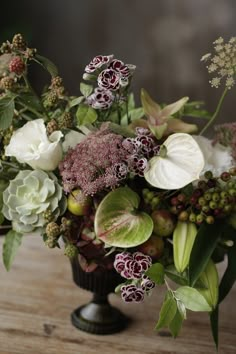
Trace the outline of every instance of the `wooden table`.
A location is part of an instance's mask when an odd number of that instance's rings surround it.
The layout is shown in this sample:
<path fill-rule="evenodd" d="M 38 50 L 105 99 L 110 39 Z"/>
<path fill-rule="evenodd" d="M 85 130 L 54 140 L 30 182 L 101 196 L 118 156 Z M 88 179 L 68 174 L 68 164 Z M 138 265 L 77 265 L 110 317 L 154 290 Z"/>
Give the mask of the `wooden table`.
<path fill-rule="evenodd" d="M 24 237 L 23 243 L 17 255 L 12 270 L 8 274 L 1 263 L 0 280 L 0 354 L 127 354 L 171 354 L 175 353 L 196 354 L 206 354 L 215 353 L 214 345 L 211 336 L 208 320 L 208 315 L 204 313 L 189 313 L 188 320 L 184 324 L 180 337 L 173 340 L 165 330 L 158 333 L 153 330 L 163 296 L 162 288 L 158 288 L 149 300 L 143 304 L 124 304 L 119 297 L 115 295 L 110 296 L 111 303 L 118 307 L 133 319 L 128 329 L 118 334 L 102 336 L 91 335 L 76 329 L 70 324 L 70 314 L 77 306 L 87 302 L 90 297 L 89 293 L 77 287 L 72 281 L 71 271 L 69 262 L 61 250 L 51 250 L 46 248 L 39 237 Z M 221 331 L 219 354 L 236 354 L 236 310 L 235 301 L 236 289 L 233 290 L 221 307 L 220 330 Z M 3 240 L 0 238 L 1 245 Z"/>

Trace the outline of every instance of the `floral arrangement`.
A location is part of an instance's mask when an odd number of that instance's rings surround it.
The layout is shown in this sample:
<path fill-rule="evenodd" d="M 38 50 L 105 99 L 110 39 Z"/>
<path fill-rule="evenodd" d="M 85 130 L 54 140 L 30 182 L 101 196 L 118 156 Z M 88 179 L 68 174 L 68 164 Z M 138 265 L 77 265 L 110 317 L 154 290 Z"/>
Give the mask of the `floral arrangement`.
<path fill-rule="evenodd" d="M 134 65 L 126 64 L 110 55 L 98 55 L 86 66 L 80 87 L 81 95 L 77 97 L 68 95 L 53 63 L 28 46 L 21 34 L 16 34 L 13 39 L 2 44 L 0 60 L 0 142 L 1 146 L 0 179 L 0 214 L 1 232 L 6 233 L 3 248 L 3 261 L 8 271 L 24 234 L 41 234 L 44 242 L 49 248 L 60 247 L 64 244 L 64 254 L 71 258 L 79 257 L 80 267 L 87 272 L 114 270 L 124 279 L 116 290 L 125 302 L 140 302 L 149 295 L 155 286 L 166 286 L 167 291 L 160 313 L 156 328 L 168 327 L 174 337 L 178 335 L 187 310 L 209 312 L 214 340 L 218 343 L 218 306 L 230 290 L 236 278 L 236 211 L 235 207 L 236 195 L 236 123 L 227 123 L 215 127 L 215 137 L 213 141 L 201 136 L 215 120 L 226 94 L 234 84 L 236 61 L 236 38 L 231 38 L 227 44 L 221 37 L 214 44 L 214 54 L 207 54 L 201 59 L 207 62 L 208 71 L 217 75 L 210 82 L 213 87 L 218 87 L 225 79 L 225 89 L 214 114 L 210 115 L 204 108 L 202 102 L 190 102 L 186 96 L 171 104 L 157 104 L 145 90 L 141 89 L 141 107 L 136 107 L 130 88 L 135 69 Z M 30 66 L 36 63 L 47 70 L 51 76 L 51 80 L 41 94 L 36 93 L 29 80 Z M 228 266 L 220 282 L 215 263 L 220 261 L 228 257 Z M 197 125 L 184 122 L 190 117 L 198 117 L 207 122 L 199 135 Z"/>

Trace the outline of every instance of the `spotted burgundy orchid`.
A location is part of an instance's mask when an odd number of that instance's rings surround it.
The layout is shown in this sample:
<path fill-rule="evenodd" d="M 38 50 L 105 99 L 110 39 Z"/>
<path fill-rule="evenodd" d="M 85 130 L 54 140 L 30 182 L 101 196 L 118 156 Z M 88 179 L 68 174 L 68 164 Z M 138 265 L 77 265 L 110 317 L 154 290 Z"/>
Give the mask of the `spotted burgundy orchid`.
<path fill-rule="evenodd" d="M 122 77 L 126 77 L 126 78 L 130 76 L 130 71 L 127 65 L 126 65 L 120 60 L 115 59 L 111 61 L 109 65 L 109 68 L 113 69 L 115 72 L 119 73 Z"/>
<path fill-rule="evenodd" d="M 91 73 L 93 72 L 104 65 L 105 64 L 107 64 L 112 60 L 113 56 L 114 55 L 97 55 L 99 56 L 95 56 L 92 60 L 85 68 L 85 72 L 87 73 Z"/>
<path fill-rule="evenodd" d="M 114 96 L 110 90 L 103 89 L 98 87 L 93 91 L 95 92 L 88 97 L 87 98 L 87 103 L 92 107 L 95 109 L 108 109 L 112 104 L 114 100 Z"/>
<path fill-rule="evenodd" d="M 154 288 L 155 286 L 155 284 L 148 276 L 144 275 L 142 277 L 141 285 L 142 289 L 146 292 L 148 292 Z"/>

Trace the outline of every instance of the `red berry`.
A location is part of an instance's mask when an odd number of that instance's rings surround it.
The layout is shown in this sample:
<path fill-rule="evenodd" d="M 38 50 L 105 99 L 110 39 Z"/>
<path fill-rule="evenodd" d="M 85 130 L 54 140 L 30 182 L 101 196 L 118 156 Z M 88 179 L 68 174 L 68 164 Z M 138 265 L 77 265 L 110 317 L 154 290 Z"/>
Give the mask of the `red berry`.
<path fill-rule="evenodd" d="M 22 75 L 25 69 L 25 64 L 21 58 L 22 57 L 16 56 L 18 57 L 15 57 L 10 61 L 9 66 L 9 70 L 17 75 Z"/>

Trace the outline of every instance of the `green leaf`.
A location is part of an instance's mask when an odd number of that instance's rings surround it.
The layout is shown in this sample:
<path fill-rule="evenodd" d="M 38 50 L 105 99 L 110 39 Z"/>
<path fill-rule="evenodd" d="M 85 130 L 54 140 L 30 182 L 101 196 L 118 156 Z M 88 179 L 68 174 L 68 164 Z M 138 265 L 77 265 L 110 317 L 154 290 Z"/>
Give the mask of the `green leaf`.
<path fill-rule="evenodd" d="M 135 102 L 134 95 L 135 94 L 131 93 L 128 98 L 128 109 L 131 110 L 135 108 Z"/>
<path fill-rule="evenodd" d="M 218 273 L 215 265 L 213 261 L 210 259 L 205 269 L 201 274 L 199 278 L 205 286 L 207 288 L 203 289 L 198 289 L 198 290 L 204 297 L 213 310 L 217 304 L 218 300 L 219 280 Z"/>
<path fill-rule="evenodd" d="M 180 274 L 176 269 L 173 263 L 165 268 L 165 273 L 169 279 L 170 279 L 176 283 L 176 284 L 183 285 L 188 285 L 189 283 L 188 274 L 185 270 L 184 272 Z M 199 278 L 196 282 L 196 288 L 200 289 L 203 288 L 207 288 Z"/>
<path fill-rule="evenodd" d="M 183 302 L 184 306 L 188 309 L 192 311 L 207 311 L 207 312 L 211 311 L 211 308 L 204 297 L 204 296 L 199 293 L 199 291 L 193 288 L 186 286 L 185 286 L 178 288 L 175 292 L 176 298 Z"/>
<path fill-rule="evenodd" d="M 214 311 L 210 313 L 210 319 L 212 335 L 216 346 L 216 349 L 218 349 L 218 330 L 219 332 L 218 325 L 219 309 L 218 305 L 214 310 Z"/>
<path fill-rule="evenodd" d="M 129 128 L 124 126 L 121 126 L 115 123 L 111 123 L 110 122 L 109 127 L 113 133 L 114 132 L 116 134 L 123 135 L 121 136 L 128 137 L 135 137 L 135 135 L 133 131 Z"/>
<path fill-rule="evenodd" d="M 24 105 L 27 107 L 32 108 L 37 111 L 38 111 L 39 115 L 42 110 L 42 106 L 40 101 L 37 97 L 36 95 L 31 92 L 27 91 L 22 91 L 18 97 L 17 96 L 16 102 Z"/>
<path fill-rule="evenodd" d="M 12 264 L 15 256 L 18 249 L 21 244 L 22 237 L 23 235 L 13 230 L 12 230 L 8 232 L 5 237 L 3 247 L 3 260 L 6 270 L 9 271 Z"/>
<path fill-rule="evenodd" d="M 216 222 L 212 225 L 204 224 L 200 227 L 195 240 L 191 254 L 189 264 L 189 286 L 193 286 L 200 275 L 204 270 L 207 265 L 212 254 L 216 246 L 225 224 L 221 222 Z"/>
<path fill-rule="evenodd" d="M 77 97 L 73 99 L 70 101 L 69 102 L 69 108 L 71 108 L 78 105 L 84 100 L 84 96 L 79 96 L 81 97 Z"/>
<path fill-rule="evenodd" d="M 83 96 L 87 98 L 93 91 L 93 86 L 88 84 L 86 84 L 82 82 L 80 84 L 80 90 Z"/>
<path fill-rule="evenodd" d="M 197 233 L 197 229 L 195 224 L 194 223 L 177 221 L 178 222 L 173 234 L 173 243 L 174 259 L 174 263 L 176 268 L 179 273 L 182 273 L 187 267 L 188 266 L 191 253 L 192 249 Z"/>
<path fill-rule="evenodd" d="M 87 125 L 95 122 L 97 118 L 97 114 L 96 110 L 91 107 L 88 106 L 88 105 L 81 103 L 79 106 L 77 111 L 76 114 L 78 126 L 85 125 Z"/>
<path fill-rule="evenodd" d="M 128 112 L 128 117 L 126 112 L 121 119 L 121 125 L 126 125 L 130 122 L 128 121 L 134 121 L 134 120 L 142 118 L 144 115 L 144 111 L 142 107 L 141 108 L 137 108 L 133 109 Z"/>
<path fill-rule="evenodd" d="M 127 187 L 120 187 L 108 193 L 99 205 L 96 212 L 94 224 L 95 232 L 98 238 L 111 246 L 122 247 L 134 247 L 143 243 L 151 236 L 153 229 L 153 222 L 150 216 L 147 214 L 138 210 L 140 199 L 137 193 L 136 193 L 131 189 Z"/>
<path fill-rule="evenodd" d="M 165 299 L 161 309 L 160 311 L 158 323 L 156 324 L 155 329 L 158 330 L 161 328 L 166 327 L 168 327 L 175 315 L 177 310 L 177 304 L 175 299 L 171 293 L 171 292 L 168 291 Z"/>
<path fill-rule="evenodd" d="M 50 75 L 54 77 L 58 75 L 58 70 L 55 64 L 47 58 L 43 56 L 36 54 L 35 59 L 36 59 L 35 61 L 42 65 L 50 74 Z"/>
<path fill-rule="evenodd" d="M 160 285 L 164 283 L 164 277 L 165 273 L 164 272 L 164 268 L 162 264 L 160 263 L 154 263 L 146 272 L 145 274 L 153 281 L 157 284 L 161 284 Z"/>
<path fill-rule="evenodd" d="M 234 241 L 234 245 L 233 246 L 229 248 L 227 256 L 228 260 L 227 268 L 226 269 L 221 281 L 219 288 L 219 303 L 223 301 L 230 291 L 233 285 L 236 280 L 236 230 L 233 228 L 229 226 L 228 225 L 224 232 L 228 239 L 232 239 Z"/>
<path fill-rule="evenodd" d="M 15 107 L 14 100 L 16 96 L 11 96 L 11 95 L 9 96 L 4 96 L 4 97 L 0 99 L 0 129 L 6 130 L 4 129 L 6 129 L 11 125 L 14 114 L 14 109 Z"/>
<path fill-rule="evenodd" d="M 182 327 L 183 319 L 182 314 L 180 313 L 178 309 L 177 309 L 176 313 L 169 325 L 169 329 L 173 337 L 176 338 L 178 335 Z"/>

